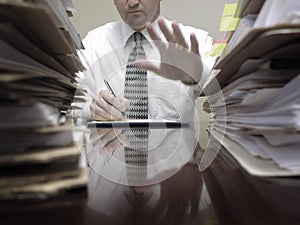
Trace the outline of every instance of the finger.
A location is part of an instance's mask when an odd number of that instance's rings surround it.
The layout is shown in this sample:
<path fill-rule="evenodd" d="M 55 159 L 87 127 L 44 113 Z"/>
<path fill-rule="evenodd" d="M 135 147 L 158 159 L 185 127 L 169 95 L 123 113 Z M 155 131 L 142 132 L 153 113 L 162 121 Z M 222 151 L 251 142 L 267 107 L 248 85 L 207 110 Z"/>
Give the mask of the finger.
<path fill-rule="evenodd" d="M 101 96 L 98 95 L 97 98 L 93 98 L 89 108 L 90 110 L 91 117 L 98 120 L 109 120 L 110 118 L 110 114 L 108 113 L 103 109 L 102 108 L 100 103 L 99 103 Z"/>
<path fill-rule="evenodd" d="M 107 112 L 101 107 L 95 103 L 96 104 L 91 105 L 90 108 L 90 113 L 93 119 L 94 118 L 96 120 L 111 120 L 111 114 Z"/>
<path fill-rule="evenodd" d="M 123 112 L 127 111 L 126 110 L 130 105 L 130 101 L 127 99 L 123 97 L 122 97 L 120 98 L 119 99 L 119 100 L 124 107 L 124 111 L 121 112 Z"/>
<path fill-rule="evenodd" d="M 158 21 L 159 26 L 167 41 L 173 43 L 177 42 L 176 41 L 174 35 L 168 28 L 164 21 L 164 19 L 160 18 Z"/>
<path fill-rule="evenodd" d="M 117 143 L 119 143 L 118 147 L 119 146 L 128 146 L 129 144 L 129 140 L 127 136 L 122 132 L 124 130 L 120 129 L 116 129 L 118 130 L 115 130 L 115 134 L 116 136 L 109 144 L 110 146 L 111 147 L 115 145 L 110 145 L 112 142 Z M 112 148 L 108 150 L 111 151 L 115 150 L 116 149 L 112 149 Z"/>
<path fill-rule="evenodd" d="M 151 23 L 149 21 L 146 25 L 147 32 L 148 32 L 152 40 L 157 41 L 161 41 L 161 39 L 157 33 L 155 31 Z"/>
<path fill-rule="evenodd" d="M 115 139 L 116 139 L 116 135 L 114 135 L 114 130 L 110 129 L 97 129 L 98 137 L 99 142 L 98 140 L 99 145 L 98 149 L 101 155 L 107 155 L 111 150 L 112 149 L 108 149 L 109 143 Z"/>
<path fill-rule="evenodd" d="M 100 138 L 99 137 L 97 131 L 94 129 L 92 129 L 90 133 L 90 137 L 91 143 L 93 148 L 102 149 L 103 147 L 103 145 Z"/>
<path fill-rule="evenodd" d="M 183 35 L 178 23 L 176 22 L 172 22 L 172 29 L 173 27 L 175 37 L 176 43 L 184 47 L 184 48 L 188 48 L 188 45 Z"/>
<path fill-rule="evenodd" d="M 134 64 L 135 65 L 139 68 L 146 70 L 153 71 L 151 72 L 157 73 L 159 71 L 159 67 L 160 63 L 151 62 L 147 61 L 138 61 L 134 62 Z"/>
<path fill-rule="evenodd" d="M 121 111 L 120 111 L 104 99 L 103 96 L 99 96 L 96 102 L 95 110 L 95 114 L 106 118 L 108 119 L 115 120 L 123 119 L 123 115 L 122 115 Z"/>
<path fill-rule="evenodd" d="M 108 143 L 114 140 L 114 139 L 118 139 L 116 138 L 121 134 L 122 130 L 120 129 L 109 129 L 109 131 L 104 134 L 101 138 L 101 140 L 104 144 L 105 147 L 107 144 Z M 99 132 L 101 132 L 100 130 Z"/>
<path fill-rule="evenodd" d="M 119 142 L 122 143 L 123 146 L 129 146 L 129 140 L 127 136 L 128 135 L 126 135 L 123 133 L 121 133 L 118 137 Z"/>
<path fill-rule="evenodd" d="M 105 149 L 106 153 L 110 154 L 120 148 L 121 147 L 125 147 L 116 139 L 114 139 L 114 140 L 107 144 L 104 148 Z"/>
<path fill-rule="evenodd" d="M 102 90 L 100 91 L 98 96 L 103 97 L 101 98 L 105 98 L 105 99 L 108 103 L 113 104 L 114 98 L 115 98 L 114 95 L 113 95 L 107 90 Z"/>
<path fill-rule="evenodd" d="M 102 150 L 102 152 L 110 153 L 116 150 L 118 147 L 123 146 L 123 143 L 119 141 L 119 136 L 121 135 L 122 131 L 121 129 L 115 129 L 117 130 L 112 130 L 109 132 L 103 137 L 101 139 L 103 143 L 104 147 Z"/>
<path fill-rule="evenodd" d="M 111 132 L 112 129 L 96 129 L 97 134 L 98 138 L 102 138 L 110 132 Z"/>
<path fill-rule="evenodd" d="M 96 140 L 96 138 L 98 135 L 96 130 L 95 129 L 91 129 L 90 134 L 90 139 L 91 141 Z"/>
<path fill-rule="evenodd" d="M 161 39 L 154 29 L 151 23 L 148 22 L 146 25 L 146 28 L 151 38 L 154 42 L 154 43 L 159 50 L 160 51 L 164 50 L 164 48 L 165 50 L 167 45 L 161 40 Z"/>
<path fill-rule="evenodd" d="M 145 61 L 138 61 L 134 63 L 137 65 L 137 66 L 147 70 L 149 70 L 162 77 L 173 80 L 178 80 L 182 79 L 184 72 L 178 68 L 175 67 L 166 63 Z M 173 72 L 170 72 L 171 71 Z"/>
<path fill-rule="evenodd" d="M 190 36 L 191 46 L 191 51 L 195 54 L 199 56 L 200 56 L 199 49 L 199 44 L 195 34 L 193 32 Z"/>
<path fill-rule="evenodd" d="M 98 151 L 100 151 L 101 154 L 101 150 L 104 148 L 103 144 L 99 138 L 98 138 L 96 139 L 95 139 L 91 141 L 93 150 Z"/>
<path fill-rule="evenodd" d="M 119 111 L 124 112 L 125 112 L 127 108 L 128 108 L 130 104 L 129 100 L 123 97 L 119 96 L 117 96 L 115 100 L 114 105 Z"/>
<path fill-rule="evenodd" d="M 127 100 L 121 101 L 119 100 L 123 97 L 117 97 L 113 96 L 110 92 L 106 90 L 102 90 L 101 92 L 100 90 L 100 95 L 102 96 L 104 100 L 117 109 L 118 111 L 123 112 L 128 108 L 128 103 L 124 104 L 126 101 Z"/>

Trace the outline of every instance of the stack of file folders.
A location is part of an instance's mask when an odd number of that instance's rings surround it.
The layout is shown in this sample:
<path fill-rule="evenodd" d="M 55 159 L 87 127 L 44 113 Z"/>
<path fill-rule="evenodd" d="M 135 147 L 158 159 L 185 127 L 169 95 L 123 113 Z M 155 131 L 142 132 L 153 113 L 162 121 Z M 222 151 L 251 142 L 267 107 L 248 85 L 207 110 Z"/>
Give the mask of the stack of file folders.
<path fill-rule="evenodd" d="M 300 2 L 296 0 L 285 1 L 281 0 L 268 0 L 264 1 L 249 1 L 263 6 L 256 14 L 250 14 L 243 17 L 237 29 L 229 41 L 228 46 L 220 57 L 214 68 L 215 77 L 206 84 L 205 91 L 209 96 L 208 100 L 210 109 L 212 113 L 212 119 L 210 125 L 210 132 L 238 161 L 249 173 L 260 176 L 300 176 L 300 170 L 300 73 L 300 56 L 299 52 L 300 46 Z"/>
<path fill-rule="evenodd" d="M 81 47 L 81 40 L 67 16 L 72 14 L 72 2 L 64 0 L 37 0 L 33 1 L 27 0 L 0 0 L 0 119 L 0 199 L 46 198 L 70 189 L 85 186 L 86 182 L 86 169 L 80 165 L 80 154 L 74 139 L 72 122 L 66 113 L 70 108 L 77 88 L 76 73 L 84 68 L 76 53 Z"/>
<path fill-rule="evenodd" d="M 300 117 L 300 93 L 299 89 L 300 81 L 300 70 L 268 70 L 264 71 L 258 71 L 242 77 L 234 81 L 222 90 L 224 98 L 220 98 L 219 94 L 209 96 L 210 108 L 214 115 L 211 121 L 211 133 L 215 131 L 226 135 L 223 143 L 234 153 L 239 150 L 231 145 L 229 146 L 227 138 L 231 139 L 237 143 L 255 158 L 264 160 L 269 162 L 261 164 L 261 168 L 255 168 L 259 163 L 252 161 L 253 165 L 248 165 L 249 172 L 259 175 L 292 175 L 300 174 Z M 273 165 L 269 169 L 267 165 Z M 251 164 L 251 161 L 245 163 Z M 247 159 L 244 156 L 243 160 Z"/>

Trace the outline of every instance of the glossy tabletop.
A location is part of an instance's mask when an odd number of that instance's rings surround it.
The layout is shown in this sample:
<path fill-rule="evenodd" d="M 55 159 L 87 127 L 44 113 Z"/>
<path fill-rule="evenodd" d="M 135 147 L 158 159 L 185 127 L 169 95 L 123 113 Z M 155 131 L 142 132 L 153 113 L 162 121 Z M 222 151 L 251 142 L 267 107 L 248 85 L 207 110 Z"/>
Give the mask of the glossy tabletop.
<path fill-rule="evenodd" d="M 98 147 L 106 144 L 103 142 L 91 143 L 91 152 L 84 152 L 89 164 L 89 180 L 86 189 L 75 190 L 49 199 L 35 200 L 1 201 L 0 212 L 0 218 L 1 224 L 100 224 L 148 225 L 170 224 L 225 225 L 300 225 L 300 181 L 298 177 L 282 178 L 264 178 L 251 176 L 243 169 L 225 149 L 221 149 L 208 168 L 200 172 L 196 161 L 201 157 L 202 151 L 197 143 L 193 141 L 190 131 L 181 129 L 166 129 L 161 139 L 153 145 L 149 144 L 154 154 L 148 154 L 154 167 L 149 170 L 147 183 L 134 186 L 126 183 L 126 164 L 122 163 L 122 147 L 114 153 L 108 164 L 103 164 L 108 155 L 101 153 Z M 159 136 L 154 129 L 151 134 L 156 141 Z M 167 156 L 159 151 L 169 152 Z M 116 162 L 122 165 L 117 169 Z M 110 171 L 114 174 L 110 176 Z"/>

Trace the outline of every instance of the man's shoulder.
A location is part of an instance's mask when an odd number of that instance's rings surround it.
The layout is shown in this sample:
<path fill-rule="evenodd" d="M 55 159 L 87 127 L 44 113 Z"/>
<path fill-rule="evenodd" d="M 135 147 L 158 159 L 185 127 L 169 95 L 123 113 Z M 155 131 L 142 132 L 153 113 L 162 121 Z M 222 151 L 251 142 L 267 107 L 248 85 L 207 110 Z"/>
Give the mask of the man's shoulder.
<path fill-rule="evenodd" d="M 84 38 L 83 40 L 83 44 L 86 50 L 93 51 L 98 51 L 98 55 L 104 54 L 119 46 L 121 34 L 121 29 L 122 23 L 118 21 L 114 22 L 110 22 L 90 30 Z"/>

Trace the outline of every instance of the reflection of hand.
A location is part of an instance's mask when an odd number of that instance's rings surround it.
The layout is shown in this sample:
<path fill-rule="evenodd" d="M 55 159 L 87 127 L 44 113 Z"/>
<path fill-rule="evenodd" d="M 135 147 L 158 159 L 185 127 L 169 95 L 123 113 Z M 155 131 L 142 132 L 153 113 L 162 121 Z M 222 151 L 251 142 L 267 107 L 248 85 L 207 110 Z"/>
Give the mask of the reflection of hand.
<path fill-rule="evenodd" d="M 98 151 L 102 154 L 108 154 L 120 148 L 128 145 L 128 139 L 125 134 L 122 133 L 122 129 L 92 129 L 90 135 L 90 139 L 92 143 L 93 149 L 100 150 Z"/>
<path fill-rule="evenodd" d="M 161 195 L 158 203 L 155 209 L 155 217 L 159 218 L 158 224 L 182 224 L 182 220 L 187 215 L 187 211 L 189 208 L 188 214 L 193 217 L 197 215 L 199 208 L 200 195 L 202 190 L 202 177 L 198 170 L 196 166 L 192 165 L 186 165 L 177 173 L 172 177 L 166 180 L 161 183 Z"/>
<path fill-rule="evenodd" d="M 163 19 L 159 19 L 158 24 L 168 43 L 162 41 L 155 31 L 151 23 L 147 23 L 146 27 L 149 34 L 158 48 L 161 56 L 161 62 L 157 64 L 158 63 L 147 61 L 142 61 L 136 62 L 137 66 L 147 70 L 150 70 L 163 77 L 174 80 L 180 80 L 187 84 L 194 84 L 199 82 L 201 78 L 203 67 L 201 59 L 199 53 L 199 46 L 195 34 L 190 34 L 190 41 L 191 43 L 190 48 L 186 41 L 178 24 L 179 23 L 173 22 L 172 25 L 173 31 L 169 30 L 165 23 Z"/>
<path fill-rule="evenodd" d="M 120 97 L 115 97 L 107 90 L 102 90 L 97 97 L 97 99 L 93 99 L 93 100 L 90 106 L 90 110 L 92 118 L 96 120 L 120 120 L 124 118 L 124 117 L 121 112 L 125 112 L 125 111 L 129 105 L 129 101 L 127 99 Z"/>

